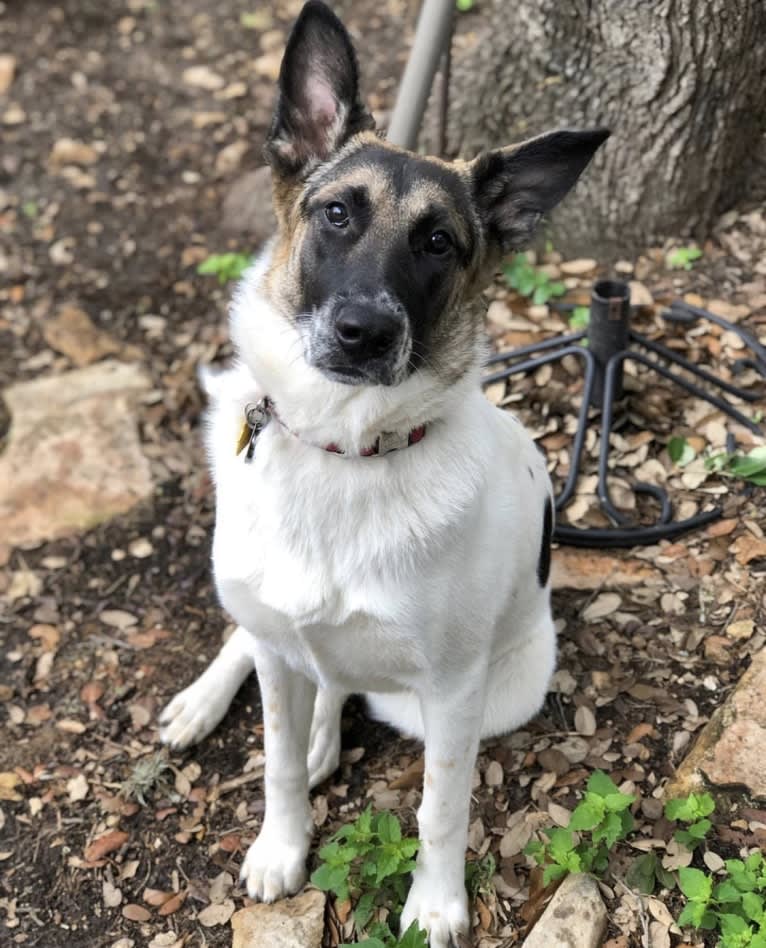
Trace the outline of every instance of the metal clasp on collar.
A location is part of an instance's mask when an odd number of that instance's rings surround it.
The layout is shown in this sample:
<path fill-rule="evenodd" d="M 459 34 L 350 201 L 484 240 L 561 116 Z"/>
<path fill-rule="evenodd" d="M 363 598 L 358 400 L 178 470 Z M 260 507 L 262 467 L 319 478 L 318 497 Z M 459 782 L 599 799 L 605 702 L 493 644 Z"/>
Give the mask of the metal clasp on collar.
<path fill-rule="evenodd" d="M 271 417 L 271 408 L 269 398 L 263 398 L 259 402 L 248 404 L 245 409 L 245 421 L 247 426 L 250 430 L 245 457 L 245 463 L 251 462 L 254 456 L 257 438 L 270 421 Z"/>

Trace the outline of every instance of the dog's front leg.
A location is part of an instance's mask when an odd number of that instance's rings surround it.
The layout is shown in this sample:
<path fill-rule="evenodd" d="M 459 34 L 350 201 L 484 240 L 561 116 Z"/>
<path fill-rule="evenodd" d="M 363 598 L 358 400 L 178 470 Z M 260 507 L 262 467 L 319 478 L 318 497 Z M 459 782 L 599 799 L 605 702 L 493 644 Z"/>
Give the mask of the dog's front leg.
<path fill-rule="evenodd" d="M 313 827 L 308 795 L 309 783 L 307 760 L 309 737 L 316 690 L 316 686 L 303 675 L 292 670 L 277 655 L 259 646 L 255 661 L 263 705 L 264 723 L 266 808 L 262 827 L 258 837 L 248 850 L 240 874 L 251 897 L 268 903 L 299 891 L 306 878 L 306 863 Z"/>
<path fill-rule="evenodd" d="M 449 682 L 420 696 L 425 738 L 425 767 L 422 802 L 418 812 L 420 846 L 412 884 L 402 916 L 402 932 L 414 921 L 428 932 L 430 948 L 449 948 L 457 943 L 457 936 L 469 930 L 468 903 L 464 877 L 472 774 L 478 748 L 485 692 L 486 672 L 475 670 L 459 683 Z"/>

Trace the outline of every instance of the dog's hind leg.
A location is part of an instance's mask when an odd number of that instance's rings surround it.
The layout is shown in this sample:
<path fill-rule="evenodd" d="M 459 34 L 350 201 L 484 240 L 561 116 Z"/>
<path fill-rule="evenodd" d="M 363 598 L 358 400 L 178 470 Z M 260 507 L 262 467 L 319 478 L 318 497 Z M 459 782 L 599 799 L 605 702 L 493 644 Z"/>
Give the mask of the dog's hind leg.
<path fill-rule="evenodd" d="M 343 692 L 328 688 L 319 688 L 315 699 L 309 744 L 308 760 L 309 782 L 311 789 L 322 782 L 338 768 L 340 755 L 340 729 L 342 708 L 347 695 Z"/>
<path fill-rule="evenodd" d="M 220 723 L 236 693 L 246 678 L 254 669 L 255 652 L 252 637 L 241 625 L 232 634 L 203 674 L 173 699 L 162 712 L 160 718 L 160 737 L 162 742 L 176 749 L 182 749 L 203 739 Z"/>

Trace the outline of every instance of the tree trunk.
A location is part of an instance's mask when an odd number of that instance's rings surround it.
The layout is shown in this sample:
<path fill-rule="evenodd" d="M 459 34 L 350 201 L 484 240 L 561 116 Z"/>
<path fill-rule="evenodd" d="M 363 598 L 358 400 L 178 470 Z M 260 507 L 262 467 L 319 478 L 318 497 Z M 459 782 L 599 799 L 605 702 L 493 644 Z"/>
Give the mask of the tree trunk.
<path fill-rule="evenodd" d="M 480 150 L 518 141 L 553 127 L 609 126 L 614 134 L 597 155 L 573 194 L 554 213 L 551 232 L 555 247 L 570 255 L 596 254 L 611 261 L 646 246 L 662 236 L 688 234 L 704 239 L 718 215 L 744 196 L 765 175 L 763 142 L 766 131 L 766 2 L 762 0 L 651 0 L 486 0 L 482 32 L 455 54 L 448 131 L 448 153 L 470 156 Z"/>

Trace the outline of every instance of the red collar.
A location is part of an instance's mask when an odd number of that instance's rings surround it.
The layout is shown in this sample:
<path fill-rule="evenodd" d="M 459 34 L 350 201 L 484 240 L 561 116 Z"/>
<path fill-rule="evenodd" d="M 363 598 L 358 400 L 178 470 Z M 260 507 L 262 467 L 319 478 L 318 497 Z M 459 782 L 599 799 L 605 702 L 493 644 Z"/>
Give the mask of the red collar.
<path fill-rule="evenodd" d="M 397 450 L 416 444 L 425 437 L 427 429 L 426 424 L 419 425 L 405 434 L 394 432 L 382 432 L 370 447 L 363 449 L 358 454 L 342 451 L 336 443 L 322 445 L 305 441 L 299 433 L 289 428 L 279 416 L 272 401 L 268 396 L 258 402 L 248 404 L 245 409 L 245 419 L 237 447 L 237 455 L 247 446 L 245 458 L 246 462 L 250 461 L 254 455 L 257 438 L 273 417 L 287 432 L 300 440 L 320 448 L 327 452 L 347 457 L 369 457 L 382 456 Z"/>

